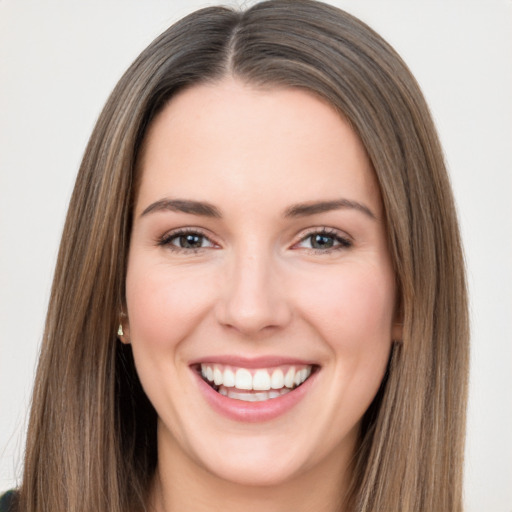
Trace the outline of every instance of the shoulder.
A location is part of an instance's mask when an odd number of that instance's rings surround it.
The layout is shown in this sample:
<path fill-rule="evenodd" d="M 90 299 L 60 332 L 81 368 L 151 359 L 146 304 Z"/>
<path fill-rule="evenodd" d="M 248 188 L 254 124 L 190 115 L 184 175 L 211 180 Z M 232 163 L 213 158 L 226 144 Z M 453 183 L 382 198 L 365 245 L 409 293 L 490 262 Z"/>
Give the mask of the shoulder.
<path fill-rule="evenodd" d="M 15 504 L 17 496 L 16 491 L 12 490 L 0 495 L 0 512 L 15 512 Z"/>

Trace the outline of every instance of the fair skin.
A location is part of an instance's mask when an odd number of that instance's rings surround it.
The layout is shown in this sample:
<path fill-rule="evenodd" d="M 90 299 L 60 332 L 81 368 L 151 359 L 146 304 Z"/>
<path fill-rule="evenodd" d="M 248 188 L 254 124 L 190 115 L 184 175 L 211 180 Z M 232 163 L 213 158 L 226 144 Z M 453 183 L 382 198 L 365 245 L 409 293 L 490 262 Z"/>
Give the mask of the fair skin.
<path fill-rule="evenodd" d="M 260 89 L 228 77 L 216 83 L 194 86 L 175 96 L 153 122 L 147 134 L 139 165 L 142 176 L 136 201 L 126 283 L 127 314 L 123 342 L 132 344 L 137 370 L 143 386 L 158 415 L 158 467 L 150 497 L 156 511 L 338 511 L 350 478 L 349 463 L 356 447 L 361 418 L 377 392 L 385 371 L 392 341 L 400 337 L 399 326 L 394 323 L 396 292 L 386 237 L 379 189 L 364 148 L 352 129 L 332 108 L 308 92 L 283 88 Z M 283 384 L 283 377 L 290 371 L 301 385 Z M 231 371 L 237 382 L 229 382 Z"/>

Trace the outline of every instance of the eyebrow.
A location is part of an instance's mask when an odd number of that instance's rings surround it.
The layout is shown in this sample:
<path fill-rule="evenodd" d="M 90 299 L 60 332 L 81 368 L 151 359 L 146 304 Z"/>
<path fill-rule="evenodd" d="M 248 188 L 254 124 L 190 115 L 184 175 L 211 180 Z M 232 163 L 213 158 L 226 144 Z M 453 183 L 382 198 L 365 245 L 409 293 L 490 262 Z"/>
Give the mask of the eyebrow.
<path fill-rule="evenodd" d="M 335 210 L 344 209 L 356 209 L 372 219 L 377 220 L 376 215 L 365 205 L 356 201 L 341 198 L 334 200 L 299 203 L 291 206 L 286 209 L 284 213 L 284 218 L 292 218 L 309 216 Z M 141 217 L 153 212 L 166 211 L 172 211 L 214 218 L 222 218 L 222 215 L 218 208 L 211 204 L 206 202 L 184 199 L 172 199 L 164 198 L 151 204 L 141 213 Z"/>
<path fill-rule="evenodd" d="M 334 210 L 345 209 L 354 209 L 359 211 L 371 218 L 375 220 L 377 219 L 376 215 L 372 212 L 370 208 L 363 204 L 349 199 L 340 198 L 335 200 L 301 203 L 294 205 L 286 209 L 285 213 L 285 217 L 302 217 L 326 212 Z"/>
<path fill-rule="evenodd" d="M 220 212 L 216 207 L 209 203 L 191 200 L 179 199 L 169 199 L 165 198 L 157 201 L 151 204 L 142 212 L 141 217 L 153 212 L 164 211 L 171 211 L 187 213 L 201 216 L 218 218 L 222 217 Z"/>

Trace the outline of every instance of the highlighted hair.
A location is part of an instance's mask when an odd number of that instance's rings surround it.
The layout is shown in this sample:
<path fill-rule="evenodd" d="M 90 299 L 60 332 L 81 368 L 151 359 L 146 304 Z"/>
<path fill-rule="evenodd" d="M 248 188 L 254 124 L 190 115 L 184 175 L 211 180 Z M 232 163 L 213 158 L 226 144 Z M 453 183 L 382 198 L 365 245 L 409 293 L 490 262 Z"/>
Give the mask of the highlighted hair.
<path fill-rule="evenodd" d="M 115 338 L 124 299 L 124 283 L 133 203 L 137 186 L 137 157 L 148 125 L 175 93 L 183 88 L 231 75 L 261 87 L 297 87 L 310 91 L 330 103 L 352 126 L 365 146 L 379 183 L 385 212 L 389 248 L 393 260 L 403 320 L 403 340 L 394 344 L 385 381 L 363 420 L 350 493 L 339 497 L 352 512 L 462 511 L 462 480 L 468 357 L 468 318 L 463 256 L 452 194 L 436 130 L 418 85 L 398 54 L 369 27 L 341 10 L 311 0 L 269 0 L 242 12 L 219 7 L 199 10 L 172 26 L 145 49 L 123 76 L 107 102 L 87 146 L 74 189 L 61 242 L 33 396 L 19 509 L 25 512 L 113 512 L 145 510 L 148 488 L 156 466 L 156 414 L 139 384 L 130 350 Z"/>

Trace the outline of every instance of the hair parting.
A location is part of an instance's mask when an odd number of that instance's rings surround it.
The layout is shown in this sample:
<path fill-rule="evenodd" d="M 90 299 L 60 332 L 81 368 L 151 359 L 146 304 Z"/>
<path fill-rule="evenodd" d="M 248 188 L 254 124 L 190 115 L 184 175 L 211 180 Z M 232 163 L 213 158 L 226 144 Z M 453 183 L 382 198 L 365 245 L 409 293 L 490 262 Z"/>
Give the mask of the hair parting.
<path fill-rule="evenodd" d="M 156 463 L 156 415 L 139 382 L 130 348 L 115 337 L 124 305 L 124 285 L 134 203 L 140 178 L 137 163 L 148 127 L 169 100 L 185 88 L 231 76 L 257 87 L 299 87 L 323 99 L 347 119 L 363 142 L 380 186 L 389 243 L 403 314 L 403 339 L 393 344 L 386 377 L 362 424 L 359 449 L 354 457 L 352 486 L 344 504 L 353 512 L 462 511 L 462 473 L 468 357 L 468 314 L 462 250 L 452 194 L 438 137 L 427 106 L 416 81 L 397 53 L 367 25 L 335 7 L 309 0 L 269 0 L 242 11 L 212 6 L 191 14 L 169 28 L 141 53 L 117 84 L 99 118 L 85 152 L 67 214 L 54 279 L 32 401 L 23 479 L 19 494 L 19 511 L 29 512 L 143 511 Z"/>

